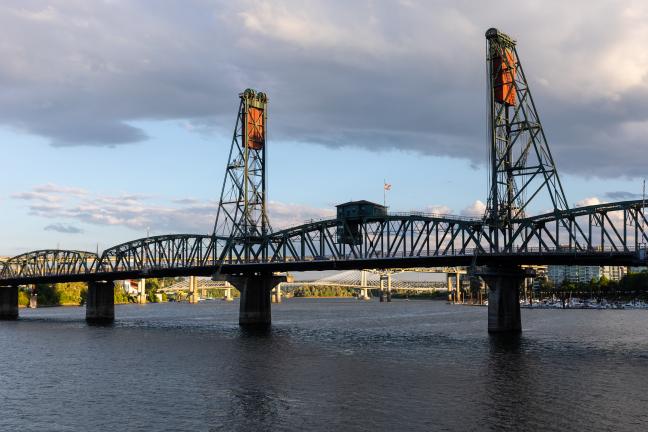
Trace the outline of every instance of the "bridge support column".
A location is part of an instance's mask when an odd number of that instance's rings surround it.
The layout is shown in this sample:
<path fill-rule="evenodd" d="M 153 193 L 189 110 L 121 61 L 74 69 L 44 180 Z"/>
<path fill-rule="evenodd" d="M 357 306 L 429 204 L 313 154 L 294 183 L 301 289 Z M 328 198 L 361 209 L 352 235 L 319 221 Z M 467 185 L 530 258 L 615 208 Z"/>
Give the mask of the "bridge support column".
<path fill-rule="evenodd" d="M 454 301 L 453 288 L 453 282 L 452 277 L 450 273 L 448 273 L 447 276 L 447 284 L 448 298 L 448 302 L 452 302 Z"/>
<path fill-rule="evenodd" d="M 38 307 L 38 303 L 37 298 L 38 295 L 36 289 L 36 285 L 32 285 L 30 288 L 30 296 L 29 303 L 28 307 L 31 309 L 34 309 Z"/>
<path fill-rule="evenodd" d="M 488 331 L 491 333 L 516 332 L 521 332 L 520 304 L 519 303 L 519 290 L 527 274 L 518 267 L 506 267 L 494 266 L 492 267 L 486 267 L 477 274 L 482 277 L 488 286 L 489 290 L 488 295 Z"/>
<path fill-rule="evenodd" d="M 380 275 L 380 302 L 391 302 L 391 274 Z"/>
<path fill-rule="evenodd" d="M 146 304 L 147 302 L 146 291 L 145 286 L 146 280 L 141 278 L 138 282 L 138 292 L 137 299 L 139 304 Z"/>
<path fill-rule="evenodd" d="M 18 317 L 18 286 L 4 286 L 0 288 L 0 320 L 16 320 Z"/>
<path fill-rule="evenodd" d="M 282 301 L 282 294 L 281 287 L 282 283 L 280 283 L 274 288 L 273 289 L 273 293 L 272 302 L 275 303 L 281 303 Z"/>
<path fill-rule="evenodd" d="M 197 284 L 197 281 L 195 276 L 190 276 L 189 279 L 189 289 L 190 293 L 189 300 L 190 303 L 194 304 L 198 303 L 199 299 Z"/>
<path fill-rule="evenodd" d="M 364 300 L 370 300 L 370 299 L 367 286 L 368 286 L 367 279 L 367 271 L 363 270 L 361 270 L 360 275 L 360 290 L 359 299 Z"/>
<path fill-rule="evenodd" d="M 281 288 L 282 283 L 280 283 L 274 287 L 272 291 L 272 303 L 281 303 L 282 299 L 282 295 Z"/>
<path fill-rule="evenodd" d="M 239 325 L 253 327 L 262 327 L 271 325 L 271 292 L 275 286 L 282 282 L 286 282 L 286 276 L 278 276 L 271 273 L 263 272 L 251 274 L 244 274 L 235 276 L 231 275 L 214 275 L 213 280 L 225 280 L 230 283 L 239 290 L 241 295 L 240 300 Z"/>
<path fill-rule="evenodd" d="M 447 273 L 447 278 L 448 300 L 449 302 L 458 303 L 462 303 L 462 297 L 461 286 L 460 273 Z"/>
<path fill-rule="evenodd" d="M 91 324 L 108 324 L 114 321 L 114 281 L 97 281 L 88 283 L 88 288 L 86 304 L 86 321 Z"/>
<path fill-rule="evenodd" d="M 230 287 L 228 282 L 227 284 L 229 286 L 226 286 L 223 299 L 225 301 L 233 301 L 232 289 L 231 285 Z"/>
<path fill-rule="evenodd" d="M 367 288 L 362 288 L 360 292 L 360 297 L 358 297 L 362 300 L 370 300 L 370 298 L 369 293 Z"/>

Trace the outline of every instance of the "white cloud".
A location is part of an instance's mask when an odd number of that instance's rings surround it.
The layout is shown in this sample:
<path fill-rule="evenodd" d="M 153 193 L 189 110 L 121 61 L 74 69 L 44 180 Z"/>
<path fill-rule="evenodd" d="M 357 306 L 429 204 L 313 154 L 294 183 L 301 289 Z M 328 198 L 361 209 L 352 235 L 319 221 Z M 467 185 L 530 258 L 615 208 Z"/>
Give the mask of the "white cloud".
<path fill-rule="evenodd" d="M 425 213 L 435 214 L 440 215 L 448 215 L 453 213 L 451 208 L 445 205 L 430 205 L 425 208 Z"/>
<path fill-rule="evenodd" d="M 29 201 L 40 201 L 48 203 L 56 203 L 62 201 L 68 196 L 82 196 L 88 193 L 84 190 L 79 188 L 73 188 L 65 187 L 50 183 L 36 186 L 30 191 L 11 194 L 11 198 Z"/>
<path fill-rule="evenodd" d="M 107 195 L 97 195 L 85 191 L 81 194 L 75 193 L 81 189 L 56 186 L 57 191 L 73 191 L 66 196 L 57 196 L 54 202 L 47 201 L 41 196 L 42 192 L 29 191 L 16 194 L 13 198 L 34 201 L 28 205 L 30 215 L 51 219 L 73 221 L 91 225 L 120 226 L 141 232 L 149 228 L 156 233 L 211 233 L 217 211 L 217 202 L 192 198 L 169 199 L 154 203 L 149 196 L 137 194 Z M 270 201 L 268 205 L 269 219 L 275 230 L 303 223 L 308 220 L 334 217 L 335 213 L 333 209 L 323 209 L 305 205 Z M 70 232 L 78 227 L 61 223 L 47 225 L 46 230 Z M 34 190 L 43 188 L 37 185 Z"/>
<path fill-rule="evenodd" d="M 606 202 L 597 197 L 588 197 L 576 202 L 575 207 L 581 207 L 585 206 L 596 205 L 605 203 Z"/>
<path fill-rule="evenodd" d="M 32 191 L 30 192 L 25 192 L 15 193 L 11 195 L 12 198 L 17 199 L 29 201 L 38 201 L 49 202 L 51 203 L 60 201 L 62 199 L 60 196 L 48 193 L 42 192 Z"/>
<path fill-rule="evenodd" d="M 54 231 L 67 234 L 78 234 L 83 233 L 83 230 L 77 227 L 72 225 L 68 225 L 60 223 L 57 223 L 48 225 L 43 229 L 46 231 Z"/>
<path fill-rule="evenodd" d="M 77 196 L 86 195 L 88 192 L 81 188 L 76 188 L 66 187 L 58 185 L 51 183 L 46 184 L 37 186 L 33 188 L 34 193 L 35 192 L 47 194 L 54 194 L 73 195 Z"/>
<path fill-rule="evenodd" d="M 486 206 L 481 200 L 476 200 L 475 202 L 461 211 L 461 216 L 476 217 L 481 217 L 485 214 Z"/>
<path fill-rule="evenodd" d="M 275 230 L 301 224 L 311 220 L 315 220 L 325 218 L 335 218 L 335 210 L 319 208 L 300 204 L 284 203 L 273 201 L 268 202 L 268 211 L 271 224 Z"/>

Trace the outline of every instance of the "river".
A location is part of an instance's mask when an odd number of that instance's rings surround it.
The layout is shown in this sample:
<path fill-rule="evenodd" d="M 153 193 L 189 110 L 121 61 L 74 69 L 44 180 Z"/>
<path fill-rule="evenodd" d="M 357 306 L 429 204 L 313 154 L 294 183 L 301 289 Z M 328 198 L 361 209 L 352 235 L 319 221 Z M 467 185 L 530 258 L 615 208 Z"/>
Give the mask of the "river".
<path fill-rule="evenodd" d="M 116 323 L 109 327 L 89 327 L 83 321 L 85 309 L 74 307 L 22 310 L 18 322 L 0 322 L 0 431 L 74 431 L 97 430 L 134 431 L 398 431 L 410 430 L 491 431 L 648 431 L 648 310 L 522 310 L 523 334 L 519 337 L 491 337 L 486 331 L 486 307 L 452 306 L 438 301 L 365 302 L 352 299 L 289 299 L 273 307 L 273 328 L 266 332 L 245 332 L 237 326 L 238 304 L 212 301 L 194 305 L 178 303 L 116 306 Z"/>

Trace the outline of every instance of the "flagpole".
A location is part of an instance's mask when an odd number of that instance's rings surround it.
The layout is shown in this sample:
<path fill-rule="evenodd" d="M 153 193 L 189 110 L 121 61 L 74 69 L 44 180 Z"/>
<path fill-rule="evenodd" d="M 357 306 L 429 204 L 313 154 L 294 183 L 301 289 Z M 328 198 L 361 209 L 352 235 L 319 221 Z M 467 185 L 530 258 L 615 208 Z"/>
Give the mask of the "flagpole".
<path fill-rule="evenodd" d="M 386 209 L 386 179 L 384 179 L 383 184 L 383 204 Z"/>

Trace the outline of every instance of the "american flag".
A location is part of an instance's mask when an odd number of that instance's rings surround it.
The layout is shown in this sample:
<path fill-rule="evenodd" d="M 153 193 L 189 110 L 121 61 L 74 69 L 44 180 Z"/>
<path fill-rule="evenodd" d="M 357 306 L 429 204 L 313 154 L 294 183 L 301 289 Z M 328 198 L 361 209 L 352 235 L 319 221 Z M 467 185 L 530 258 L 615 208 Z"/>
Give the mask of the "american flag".
<path fill-rule="evenodd" d="M 384 183 L 384 190 L 388 191 L 391 190 L 392 185 L 387 183 Z"/>

